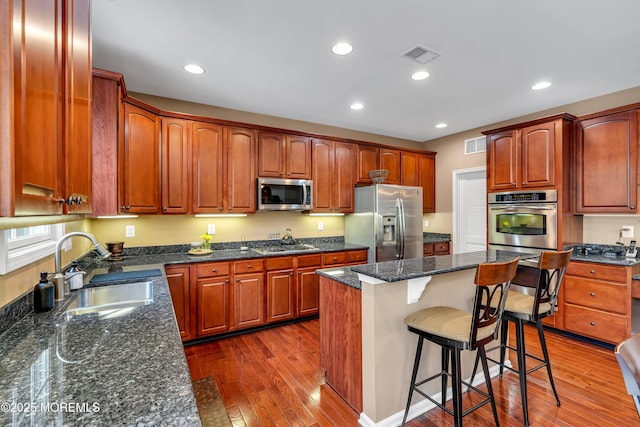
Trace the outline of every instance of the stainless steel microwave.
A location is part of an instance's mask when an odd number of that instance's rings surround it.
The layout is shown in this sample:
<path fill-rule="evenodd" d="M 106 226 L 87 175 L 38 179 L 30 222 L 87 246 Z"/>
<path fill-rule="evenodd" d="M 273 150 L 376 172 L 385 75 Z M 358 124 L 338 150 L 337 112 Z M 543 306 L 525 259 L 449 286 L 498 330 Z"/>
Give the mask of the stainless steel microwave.
<path fill-rule="evenodd" d="M 312 203 L 313 197 L 313 185 L 312 180 L 296 179 L 264 178 L 258 178 L 257 182 L 258 188 L 258 210 L 311 210 L 313 207 Z"/>

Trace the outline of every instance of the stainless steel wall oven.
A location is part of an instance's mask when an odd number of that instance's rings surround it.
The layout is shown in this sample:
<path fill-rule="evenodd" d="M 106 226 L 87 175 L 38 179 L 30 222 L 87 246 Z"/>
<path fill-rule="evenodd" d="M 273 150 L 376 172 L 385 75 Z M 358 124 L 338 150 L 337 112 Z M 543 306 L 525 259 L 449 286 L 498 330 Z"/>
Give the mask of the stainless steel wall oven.
<path fill-rule="evenodd" d="M 557 190 L 534 190 L 528 191 L 493 193 L 488 193 L 488 242 L 490 248 L 521 251 L 525 250 L 531 252 L 530 249 L 545 250 L 557 250 L 558 226 Z"/>

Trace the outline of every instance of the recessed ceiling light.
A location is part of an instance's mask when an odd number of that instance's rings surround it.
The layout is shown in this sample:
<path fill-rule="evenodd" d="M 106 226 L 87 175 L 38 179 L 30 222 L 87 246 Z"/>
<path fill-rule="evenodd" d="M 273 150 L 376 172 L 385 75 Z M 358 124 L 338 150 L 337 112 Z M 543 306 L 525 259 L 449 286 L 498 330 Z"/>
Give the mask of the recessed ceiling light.
<path fill-rule="evenodd" d="M 206 71 L 201 66 L 194 64 L 188 64 L 184 66 L 185 71 L 186 71 L 193 74 L 202 74 Z"/>
<path fill-rule="evenodd" d="M 351 105 L 350 108 L 354 110 L 360 110 L 364 108 L 364 105 L 361 103 L 356 102 Z"/>
<path fill-rule="evenodd" d="M 551 84 L 552 83 L 544 81 L 546 82 L 541 82 L 537 83 L 530 88 L 533 90 L 539 90 L 547 88 L 551 86 Z"/>
<path fill-rule="evenodd" d="M 351 53 L 354 47 L 350 44 L 345 42 L 340 42 L 335 44 L 334 44 L 331 49 L 334 54 L 339 55 L 345 55 Z"/>
<path fill-rule="evenodd" d="M 447 124 L 445 123 L 439 123 L 434 126 L 437 128 L 446 128 L 447 126 Z"/>
<path fill-rule="evenodd" d="M 423 80 L 429 77 L 430 74 L 428 72 L 424 71 L 419 71 L 412 74 L 411 78 L 414 80 Z"/>

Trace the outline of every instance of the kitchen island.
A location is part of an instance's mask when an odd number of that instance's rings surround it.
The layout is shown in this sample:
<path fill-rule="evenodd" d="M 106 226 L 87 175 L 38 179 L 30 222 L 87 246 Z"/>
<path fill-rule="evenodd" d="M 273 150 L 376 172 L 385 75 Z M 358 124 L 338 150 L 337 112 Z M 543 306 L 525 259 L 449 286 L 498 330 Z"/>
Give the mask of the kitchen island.
<path fill-rule="evenodd" d="M 393 261 L 342 268 L 320 270 L 320 292 L 321 366 L 326 372 L 326 380 L 360 415 L 360 424 L 365 426 L 396 425 L 400 423 L 406 402 L 417 341 L 415 334 L 408 332 L 403 320 L 409 314 L 432 306 L 447 305 L 471 311 L 475 290 L 474 277 L 476 268 L 480 263 L 506 261 L 516 257 L 531 258 L 536 255 L 490 250 L 476 252 Z M 440 348 L 431 344 L 425 344 L 420 374 L 439 372 L 440 368 Z M 432 404 L 414 397 L 410 418 L 431 408 Z M 469 377 L 475 357 L 474 352 L 463 352 L 463 377 Z M 434 397 L 440 394 L 439 385 L 424 389 Z M 477 376 L 475 382 L 483 382 L 482 377 Z M 492 375 L 498 371 L 492 367 Z"/>

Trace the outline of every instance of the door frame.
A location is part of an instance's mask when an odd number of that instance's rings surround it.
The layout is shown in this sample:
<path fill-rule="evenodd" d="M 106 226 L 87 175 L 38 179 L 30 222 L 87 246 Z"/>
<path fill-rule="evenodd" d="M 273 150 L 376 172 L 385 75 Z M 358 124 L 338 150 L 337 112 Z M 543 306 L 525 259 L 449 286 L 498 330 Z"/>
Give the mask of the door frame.
<path fill-rule="evenodd" d="M 486 166 L 452 170 L 452 245 L 453 245 L 451 253 L 456 253 L 461 244 L 459 217 L 458 213 L 459 209 L 458 202 L 460 190 L 460 183 L 463 176 L 473 173 L 484 172 L 485 178 L 486 180 Z M 485 226 L 485 235 L 486 233 L 486 224 Z"/>

